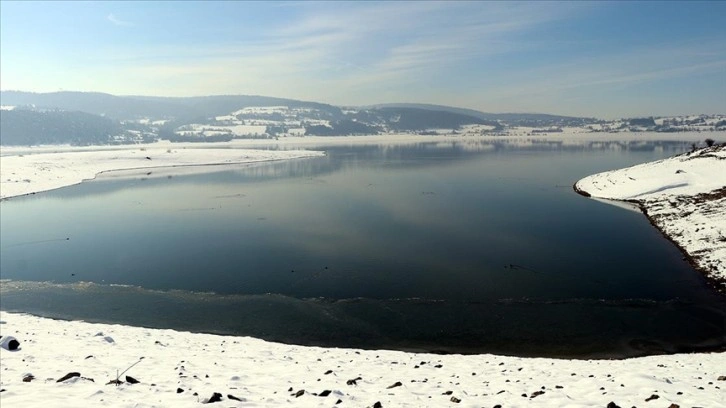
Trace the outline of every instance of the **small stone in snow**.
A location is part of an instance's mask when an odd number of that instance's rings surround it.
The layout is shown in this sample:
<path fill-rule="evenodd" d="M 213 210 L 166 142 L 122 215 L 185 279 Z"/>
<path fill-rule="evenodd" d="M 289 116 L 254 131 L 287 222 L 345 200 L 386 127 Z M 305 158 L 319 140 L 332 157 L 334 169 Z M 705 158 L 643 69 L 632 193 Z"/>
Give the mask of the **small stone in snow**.
<path fill-rule="evenodd" d="M 382 404 L 378 401 L 377 402 L 373 404 L 373 408 L 382 408 Z"/>
<path fill-rule="evenodd" d="M 652 394 L 651 396 L 644 400 L 647 402 L 651 401 L 652 400 L 659 399 L 660 397 L 656 394 Z"/>
<path fill-rule="evenodd" d="M 208 403 L 214 403 L 222 401 L 222 394 L 215 392 L 214 392 L 212 396 L 207 402 Z"/>
<path fill-rule="evenodd" d="M 720 381 L 726 381 L 726 376 L 719 376 L 717 380 Z"/>
<path fill-rule="evenodd" d="M 332 371 L 334 370 L 327 370 L 324 374 L 324 375 L 328 375 L 334 372 Z"/>
<path fill-rule="evenodd" d="M 228 394 L 227 397 L 228 399 L 233 400 L 239 401 L 243 401 L 243 400 L 231 394 Z"/>
<path fill-rule="evenodd" d="M 63 382 L 71 378 L 76 377 L 80 377 L 80 373 L 76 372 L 70 372 L 55 382 Z"/>
<path fill-rule="evenodd" d="M 608 404 L 606 408 L 622 408 L 613 402 L 611 402 L 609 403 Z"/>
<path fill-rule="evenodd" d="M 27 374 L 29 375 L 24 376 L 22 380 L 24 382 L 31 382 L 31 381 L 36 378 L 31 374 Z"/>
<path fill-rule="evenodd" d="M 331 394 L 331 390 L 325 390 L 318 394 L 319 397 L 326 397 Z"/>
<path fill-rule="evenodd" d="M 397 382 L 387 387 L 387 389 L 391 389 L 397 387 L 402 386 L 402 383 L 399 381 L 397 381 Z"/>
<path fill-rule="evenodd" d="M 20 348 L 19 347 L 20 344 L 18 340 L 11 336 L 8 336 L 3 338 L 0 342 L 0 347 L 10 351 L 16 351 Z"/>
<path fill-rule="evenodd" d="M 337 405 L 343 402 L 341 399 L 338 399 L 335 404 Z"/>
<path fill-rule="evenodd" d="M 681 407 L 677 404 L 673 403 L 667 408 L 679 408 Z"/>
<path fill-rule="evenodd" d="M 450 400 L 451 402 L 456 403 L 460 403 L 461 401 L 461 399 L 457 398 L 453 396 L 452 396 Z"/>
<path fill-rule="evenodd" d="M 447 391 L 443 393 L 441 394 L 443 395 L 452 395 L 453 393 L 453 391 Z"/>
<path fill-rule="evenodd" d="M 304 395 L 305 391 L 305 390 L 302 389 L 300 390 L 293 395 L 297 398 L 303 395 Z"/>
<path fill-rule="evenodd" d="M 177 388 L 176 393 L 179 394 L 177 393 L 182 393 L 185 391 L 181 388 Z"/>
<path fill-rule="evenodd" d="M 536 391 L 531 394 L 530 398 L 534 398 L 540 395 L 542 395 L 546 392 L 539 390 L 541 391 Z"/>
<path fill-rule="evenodd" d="M 130 376 L 126 376 L 126 382 L 128 382 L 130 384 L 138 384 L 140 381 Z"/>

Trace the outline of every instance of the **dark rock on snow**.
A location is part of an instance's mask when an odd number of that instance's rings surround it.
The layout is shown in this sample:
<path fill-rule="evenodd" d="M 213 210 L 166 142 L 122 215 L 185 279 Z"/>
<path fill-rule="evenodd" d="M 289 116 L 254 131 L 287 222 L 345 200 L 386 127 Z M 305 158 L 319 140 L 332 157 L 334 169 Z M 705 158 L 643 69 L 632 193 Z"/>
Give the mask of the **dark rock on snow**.
<path fill-rule="evenodd" d="M 70 372 L 61 378 L 56 381 L 57 382 L 63 382 L 69 379 L 76 377 L 80 377 L 80 373 L 76 372 Z"/>
<path fill-rule="evenodd" d="M 243 401 L 243 400 L 231 394 L 228 394 L 227 397 L 228 399 L 233 400 L 239 401 Z"/>
<path fill-rule="evenodd" d="M 176 393 L 182 393 L 185 391 L 181 388 L 177 388 Z"/>
<path fill-rule="evenodd" d="M 606 408 L 622 408 L 613 402 L 611 402 L 609 403 L 608 404 Z"/>
<path fill-rule="evenodd" d="M 453 396 L 452 396 L 450 400 L 451 402 L 456 403 L 460 403 L 461 401 L 461 399 L 457 398 Z"/>
<path fill-rule="evenodd" d="M 221 402 L 222 400 L 222 394 L 215 392 L 214 392 L 212 396 L 207 402 L 208 403 L 212 403 Z"/>
<path fill-rule="evenodd" d="M 300 390 L 293 395 L 297 398 L 303 395 L 304 395 L 305 391 L 306 390 L 302 389 Z"/>
<path fill-rule="evenodd" d="M 647 402 L 648 402 L 652 400 L 659 399 L 660 397 L 656 394 L 652 394 L 652 395 L 644 400 Z"/>
<path fill-rule="evenodd" d="M 397 382 L 387 387 L 387 389 L 390 389 L 395 388 L 403 385 L 402 384 L 400 381 L 397 381 Z"/>
<path fill-rule="evenodd" d="M 16 351 L 20 348 L 19 347 L 20 344 L 18 340 L 11 336 L 0 336 L 1 340 L 0 341 L 0 347 L 10 351 Z"/>
<path fill-rule="evenodd" d="M 30 382 L 36 378 L 31 374 L 29 374 L 24 377 L 23 377 L 22 381 L 25 382 Z"/>
<path fill-rule="evenodd" d="M 130 376 L 126 376 L 126 382 L 128 382 L 130 384 L 136 384 L 140 383 L 140 381 Z"/>
<path fill-rule="evenodd" d="M 326 397 L 331 394 L 331 390 L 325 390 L 318 394 L 319 397 Z"/>

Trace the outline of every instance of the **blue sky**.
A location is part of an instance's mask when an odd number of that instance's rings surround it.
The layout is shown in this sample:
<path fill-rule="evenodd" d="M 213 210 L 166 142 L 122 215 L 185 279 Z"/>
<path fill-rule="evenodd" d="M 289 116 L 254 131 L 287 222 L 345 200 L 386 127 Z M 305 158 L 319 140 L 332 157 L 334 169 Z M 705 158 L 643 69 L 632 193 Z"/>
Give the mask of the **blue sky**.
<path fill-rule="evenodd" d="M 471 2 L 231 2 L 14 2 L 0 2 L 0 89 L 45 92 L 64 90 L 96 91 L 124 95 L 184 96 L 222 94 L 252 94 L 294 98 L 343 105 L 361 105 L 391 102 L 435 103 L 495 112 L 539 112 L 608 118 L 631 116 L 726 112 L 726 1 L 691 2 Z"/>

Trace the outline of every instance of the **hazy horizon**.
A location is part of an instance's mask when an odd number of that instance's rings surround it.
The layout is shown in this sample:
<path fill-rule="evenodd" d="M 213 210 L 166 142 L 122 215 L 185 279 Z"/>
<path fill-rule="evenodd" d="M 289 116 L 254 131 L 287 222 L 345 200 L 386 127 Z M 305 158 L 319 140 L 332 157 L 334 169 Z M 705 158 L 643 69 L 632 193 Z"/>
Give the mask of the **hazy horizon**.
<path fill-rule="evenodd" d="M 726 113 L 726 29 L 720 20 L 726 13 L 726 2 L 509 3 L 495 2 L 299 2 L 265 3 L 233 2 L 206 3 L 44 2 L 26 3 L 2 1 L 0 5 L 0 88 L 4 91 L 54 92 L 63 90 L 107 93 L 122 96 L 170 96 L 259 95 L 319 102 L 340 106 L 362 106 L 389 103 L 419 103 L 444 105 L 490 112 L 532 112 L 572 116 L 607 118 Z"/>

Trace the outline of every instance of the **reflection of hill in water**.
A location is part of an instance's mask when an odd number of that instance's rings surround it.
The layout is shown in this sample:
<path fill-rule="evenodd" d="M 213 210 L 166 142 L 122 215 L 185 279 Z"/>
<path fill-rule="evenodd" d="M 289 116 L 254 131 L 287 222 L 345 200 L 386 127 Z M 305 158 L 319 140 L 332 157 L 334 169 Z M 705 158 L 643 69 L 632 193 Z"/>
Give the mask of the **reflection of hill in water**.
<path fill-rule="evenodd" d="M 660 141 L 647 142 L 639 141 L 557 141 L 529 139 L 500 139 L 422 142 L 402 145 L 317 146 L 310 149 L 326 151 L 326 157 L 231 165 L 194 166 L 109 172 L 102 174 L 92 183 L 85 182 L 75 186 L 44 193 L 55 198 L 75 198 L 110 193 L 125 188 L 152 188 L 169 183 L 197 183 L 211 173 L 216 173 L 215 180 L 219 182 L 256 183 L 279 179 L 308 179 L 314 183 L 317 177 L 356 167 L 423 168 L 448 165 L 461 160 L 476 158 L 483 155 L 514 151 L 531 152 L 558 151 L 573 152 L 589 150 L 614 151 L 661 152 L 671 156 L 688 150 L 689 144 L 684 142 Z"/>

